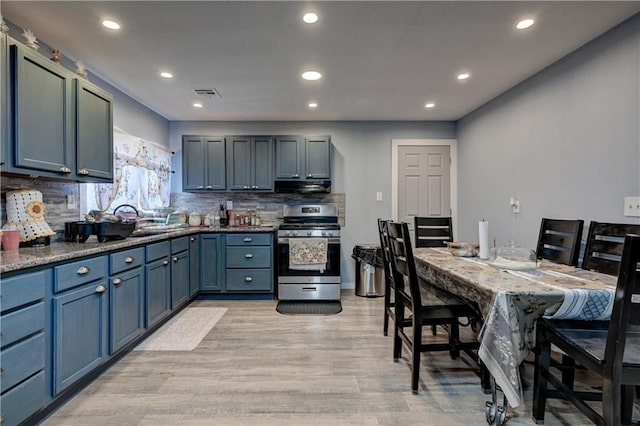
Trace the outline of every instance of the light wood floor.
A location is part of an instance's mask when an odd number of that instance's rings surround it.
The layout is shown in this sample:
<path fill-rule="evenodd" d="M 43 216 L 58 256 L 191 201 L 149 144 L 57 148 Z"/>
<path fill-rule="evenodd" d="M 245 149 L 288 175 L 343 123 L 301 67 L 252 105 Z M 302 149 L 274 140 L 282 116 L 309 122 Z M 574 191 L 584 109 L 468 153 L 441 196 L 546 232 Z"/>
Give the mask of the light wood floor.
<path fill-rule="evenodd" d="M 228 311 L 195 350 L 187 352 L 132 351 L 44 422 L 48 425 L 317 425 L 485 425 L 484 405 L 488 397 L 480 391 L 480 382 L 472 362 L 465 358 L 453 361 L 444 353 L 423 356 L 420 394 L 414 396 L 410 390 L 410 371 L 407 359 L 395 364 L 392 359 L 392 339 L 382 335 L 382 298 L 359 298 L 351 293 L 343 293 L 343 312 L 332 316 L 282 315 L 275 312 L 277 301 L 195 301 L 196 305 L 228 307 Z M 547 425 L 589 425 L 589 421 L 570 405 L 559 400 L 548 403 Z M 530 419 L 531 389 L 529 385 L 525 405 L 509 411 L 508 425 L 533 423 Z M 527 370 L 527 383 L 531 384 L 531 366 Z"/>

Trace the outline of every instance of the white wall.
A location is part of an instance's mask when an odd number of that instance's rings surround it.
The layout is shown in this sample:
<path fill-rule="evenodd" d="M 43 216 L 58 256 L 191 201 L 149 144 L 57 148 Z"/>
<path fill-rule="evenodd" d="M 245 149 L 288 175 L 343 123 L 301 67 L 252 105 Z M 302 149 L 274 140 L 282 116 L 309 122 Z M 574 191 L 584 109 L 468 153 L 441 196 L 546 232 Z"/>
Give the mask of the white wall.
<path fill-rule="evenodd" d="M 353 263 L 350 255 L 355 243 L 378 242 L 376 221 L 378 217 L 391 218 L 391 139 L 453 139 L 455 130 L 453 122 L 250 122 L 170 122 L 170 147 L 175 151 L 173 168 L 176 172 L 172 179 L 172 192 L 180 192 L 182 187 L 181 178 L 182 169 L 181 138 L 183 134 L 206 134 L 213 135 L 236 134 L 272 134 L 331 135 L 333 145 L 332 168 L 332 191 L 346 194 L 346 225 L 342 231 L 343 255 L 342 270 L 343 282 L 354 282 Z M 383 202 L 377 202 L 375 196 L 377 191 L 383 192 Z"/>
<path fill-rule="evenodd" d="M 465 117 L 457 123 L 459 166 L 459 230 L 462 241 L 478 241 L 477 221 L 486 218 L 490 224 L 490 238 L 501 245 L 510 240 L 531 248 L 535 248 L 541 217 L 566 218 L 581 218 L 585 220 L 585 234 L 589 220 L 640 223 L 638 218 L 623 217 L 623 201 L 625 196 L 640 195 L 640 15 L 637 15 Z M 511 195 L 521 200 L 521 214 L 513 214 L 508 205 Z"/>

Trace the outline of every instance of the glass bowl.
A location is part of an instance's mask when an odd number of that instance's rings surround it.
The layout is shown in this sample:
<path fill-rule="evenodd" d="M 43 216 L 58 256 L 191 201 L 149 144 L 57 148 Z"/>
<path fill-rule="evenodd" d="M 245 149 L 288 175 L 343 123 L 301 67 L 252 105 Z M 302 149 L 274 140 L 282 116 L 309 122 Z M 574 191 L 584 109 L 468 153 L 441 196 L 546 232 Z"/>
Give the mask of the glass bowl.
<path fill-rule="evenodd" d="M 519 246 L 512 242 L 508 242 L 508 244 L 504 246 L 491 248 L 488 261 L 487 263 L 490 265 L 500 269 L 521 270 L 537 269 L 537 263 L 535 251 L 528 248 Z"/>
<path fill-rule="evenodd" d="M 478 255 L 479 246 L 478 244 L 458 242 L 446 242 L 448 248 L 450 253 L 454 256 L 461 257 L 474 257 Z"/>

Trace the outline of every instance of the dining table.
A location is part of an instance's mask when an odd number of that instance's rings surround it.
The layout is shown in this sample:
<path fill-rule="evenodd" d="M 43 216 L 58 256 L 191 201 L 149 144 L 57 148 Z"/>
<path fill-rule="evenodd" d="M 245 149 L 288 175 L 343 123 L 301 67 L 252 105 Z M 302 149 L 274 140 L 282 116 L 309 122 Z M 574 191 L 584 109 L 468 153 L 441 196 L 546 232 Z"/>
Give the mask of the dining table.
<path fill-rule="evenodd" d="M 462 299 L 476 308 L 482 320 L 482 326 L 478 334 L 480 345 L 478 356 L 480 361 L 492 376 L 493 392 L 493 401 L 487 405 L 495 415 L 497 409 L 502 412 L 502 421 L 495 422 L 501 425 L 506 414 L 506 405 L 517 407 L 523 403 L 523 392 L 520 374 L 520 365 L 535 347 L 535 322 L 542 317 L 561 319 L 607 320 L 611 314 L 617 278 L 613 276 L 586 270 L 545 260 L 534 262 L 532 268 L 504 268 L 493 266 L 486 260 L 475 257 L 461 257 L 452 255 L 447 248 L 416 248 L 414 252 L 417 273 L 423 286 L 434 286 Z M 496 387 L 505 395 L 502 407 L 496 399 Z M 494 423 L 494 418 L 487 413 L 487 422 Z"/>

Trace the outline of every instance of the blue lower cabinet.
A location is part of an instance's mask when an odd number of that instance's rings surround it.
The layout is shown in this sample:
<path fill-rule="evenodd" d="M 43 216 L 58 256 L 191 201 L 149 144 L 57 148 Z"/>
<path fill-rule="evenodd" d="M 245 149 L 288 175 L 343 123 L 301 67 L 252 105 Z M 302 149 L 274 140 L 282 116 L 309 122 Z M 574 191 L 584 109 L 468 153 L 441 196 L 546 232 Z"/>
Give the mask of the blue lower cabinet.
<path fill-rule="evenodd" d="M 169 258 L 168 256 L 146 264 L 145 269 L 146 293 L 146 327 L 150 327 L 170 314 L 171 310 L 171 291 L 170 287 L 171 279 L 171 270 Z"/>
<path fill-rule="evenodd" d="M 172 309 L 175 309 L 188 301 L 190 297 L 190 278 L 189 267 L 190 263 L 189 254 L 189 250 L 171 255 L 172 263 L 171 267 Z"/>
<path fill-rule="evenodd" d="M 53 386 L 55 395 L 71 385 L 98 366 L 107 358 L 108 328 L 108 282 L 104 280 L 99 280 L 53 297 L 53 355 L 54 369 Z"/>
<path fill-rule="evenodd" d="M 223 263 L 224 237 L 222 234 L 202 234 L 200 242 L 200 290 L 204 292 L 223 291 L 224 270 L 225 271 Z"/>
<path fill-rule="evenodd" d="M 42 371 L 5 393 L 0 398 L 0 423 L 3 425 L 17 425 L 26 419 L 41 407 L 47 403 L 48 399 L 45 389 L 45 373 Z"/>
<path fill-rule="evenodd" d="M 190 296 L 193 297 L 199 292 L 200 288 L 200 236 L 190 236 L 189 239 L 189 259 L 190 264 L 189 269 L 190 275 L 189 280 Z"/>
<path fill-rule="evenodd" d="M 110 280 L 110 315 L 109 319 L 110 325 L 110 340 L 109 345 L 111 354 L 116 352 L 144 332 L 144 299 L 145 289 L 144 270 L 141 266 L 132 270 L 112 276 Z"/>

